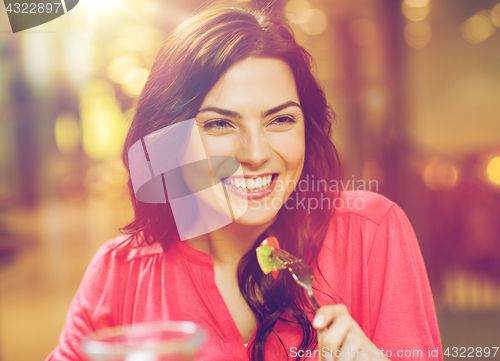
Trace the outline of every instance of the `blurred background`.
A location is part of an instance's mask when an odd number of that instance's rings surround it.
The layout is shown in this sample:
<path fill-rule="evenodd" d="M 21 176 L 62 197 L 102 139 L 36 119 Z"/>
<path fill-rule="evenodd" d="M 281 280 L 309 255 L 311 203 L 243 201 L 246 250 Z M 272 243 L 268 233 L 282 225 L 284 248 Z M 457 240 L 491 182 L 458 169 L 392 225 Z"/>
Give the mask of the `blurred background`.
<path fill-rule="evenodd" d="M 334 137 L 344 165 L 345 180 L 355 181 L 355 188 L 363 183 L 398 203 L 409 216 L 419 239 L 433 290 L 444 347 L 500 347 L 500 0 L 279 0 L 275 5 L 286 13 L 300 43 L 310 51 L 317 62 L 317 73 L 338 116 Z M 119 234 L 118 228 L 132 218 L 126 186 L 126 176 L 119 155 L 134 103 L 146 79 L 156 52 L 164 36 L 202 4 L 203 0 L 82 0 L 70 13 L 43 25 L 13 35 L 4 6 L 0 6 L 0 360 L 43 360 L 57 344 L 68 307 L 92 255 L 103 242 Z"/>

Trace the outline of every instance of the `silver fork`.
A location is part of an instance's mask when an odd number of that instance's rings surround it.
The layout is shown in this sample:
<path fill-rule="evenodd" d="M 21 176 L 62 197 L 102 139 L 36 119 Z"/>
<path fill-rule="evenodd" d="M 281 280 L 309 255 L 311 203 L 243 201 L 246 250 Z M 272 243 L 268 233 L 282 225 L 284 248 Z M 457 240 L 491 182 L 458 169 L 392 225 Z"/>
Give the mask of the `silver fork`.
<path fill-rule="evenodd" d="M 314 297 L 312 290 L 312 284 L 314 277 L 313 273 L 309 265 L 301 259 L 297 258 L 286 251 L 281 249 L 274 249 L 273 255 L 280 259 L 290 272 L 297 283 L 301 286 L 306 289 L 308 295 L 312 302 L 312 303 L 317 311 L 320 307 Z"/>

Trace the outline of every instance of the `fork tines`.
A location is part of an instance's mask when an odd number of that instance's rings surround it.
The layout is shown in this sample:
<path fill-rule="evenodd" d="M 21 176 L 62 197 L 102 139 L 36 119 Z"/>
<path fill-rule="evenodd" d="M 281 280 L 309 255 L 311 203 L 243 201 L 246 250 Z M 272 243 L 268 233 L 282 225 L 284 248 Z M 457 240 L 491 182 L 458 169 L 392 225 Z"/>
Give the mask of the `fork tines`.
<path fill-rule="evenodd" d="M 281 249 L 274 249 L 273 255 L 280 259 L 290 272 L 297 283 L 301 286 L 306 289 L 307 293 L 311 300 L 316 310 L 320 308 L 314 297 L 312 290 L 312 282 L 314 278 L 313 272 L 308 264 L 302 260 Z"/>
<path fill-rule="evenodd" d="M 306 270 L 310 269 L 309 265 L 302 260 L 281 249 L 275 249 L 273 254 L 277 257 L 283 262 L 285 266 L 300 269 L 306 269 Z"/>

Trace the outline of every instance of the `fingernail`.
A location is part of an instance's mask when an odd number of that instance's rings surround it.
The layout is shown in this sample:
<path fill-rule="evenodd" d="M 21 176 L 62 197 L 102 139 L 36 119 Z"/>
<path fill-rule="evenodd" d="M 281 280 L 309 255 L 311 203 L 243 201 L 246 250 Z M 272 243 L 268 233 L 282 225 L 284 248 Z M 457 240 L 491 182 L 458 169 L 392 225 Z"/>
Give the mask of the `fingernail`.
<path fill-rule="evenodd" d="M 319 328 L 324 326 L 325 322 L 325 316 L 321 314 L 317 314 L 319 315 L 316 315 L 313 322 L 313 326 Z"/>

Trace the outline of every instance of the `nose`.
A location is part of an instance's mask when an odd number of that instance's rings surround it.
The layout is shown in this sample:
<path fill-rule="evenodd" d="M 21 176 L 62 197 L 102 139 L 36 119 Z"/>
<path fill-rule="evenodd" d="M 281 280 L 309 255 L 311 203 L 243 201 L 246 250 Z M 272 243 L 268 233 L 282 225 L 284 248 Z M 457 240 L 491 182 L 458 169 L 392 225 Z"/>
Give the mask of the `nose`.
<path fill-rule="evenodd" d="M 245 133 L 242 137 L 241 144 L 237 152 L 236 157 L 240 163 L 251 169 L 257 169 L 269 160 L 271 153 L 270 145 L 266 136 L 261 129 L 255 129 Z"/>

